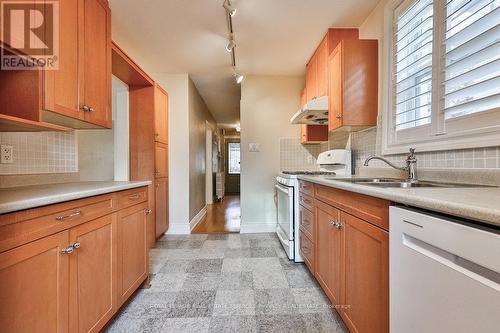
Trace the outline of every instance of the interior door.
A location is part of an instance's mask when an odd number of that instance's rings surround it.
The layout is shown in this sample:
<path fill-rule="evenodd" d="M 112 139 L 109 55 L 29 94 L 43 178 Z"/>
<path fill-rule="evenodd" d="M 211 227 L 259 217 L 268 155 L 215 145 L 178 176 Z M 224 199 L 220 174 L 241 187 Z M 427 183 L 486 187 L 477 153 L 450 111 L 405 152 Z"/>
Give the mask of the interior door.
<path fill-rule="evenodd" d="M 116 259 L 116 214 L 105 216 L 70 229 L 70 242 L 76 247 L 70 258 L 70 332 L 98 332 L 112 316 L 115 308 L 115 293 L 113 289 L 115 285 L 116 269 L 112 262 Z"/>
<path fill-rule="evenodd" d="M 240 175 L 241 171 L 240 166 L 240 154 L 241 150 L 240 141 L 235 139 L 226 141 L 225 166 L 226 166 L 225 171 L 225 194 L 230 195 L 240 195 Z"/>
<path fill-rule="evenodd" d="M 111 16 L 107 1 L 99 0 L 81 0 L 83 3 L 84 16 L 83 33 L 83 50 L 79 53 L 84 55 L 81 61 L 83 69 L 83 77 L 81 83 L 83 86 L 83 104 L 89 107 L 91 111 L 85 112 L 85 120 L 91 123 L 105 127 L 111 128 L 111 37 L 110 24 Z"/>
<path fill-rule="evenodd" d="M 69 254 L 64 254 L 60 251 L 68 246 L 68 232 L 66 231 L 30 243 L 0 254 L 0 332 L 68 332 L 68 276 Z"/>

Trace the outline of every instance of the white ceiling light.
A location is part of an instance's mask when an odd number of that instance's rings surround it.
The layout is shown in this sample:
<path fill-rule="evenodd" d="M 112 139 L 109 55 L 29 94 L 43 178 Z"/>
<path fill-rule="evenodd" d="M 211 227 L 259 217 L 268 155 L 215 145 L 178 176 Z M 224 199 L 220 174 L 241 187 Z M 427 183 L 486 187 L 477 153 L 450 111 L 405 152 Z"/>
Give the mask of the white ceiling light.
<path fill-rule="evenodd" d="M 238 131 L 238 134 L 241 130 L 240 126 L 237 126 L 235 129 L 237 133 Z"/>
<path fill-rule="evenodd" d="M 223 6 L 227 11 L 232 18 L 235 15 L 237 11 L 237 9 L 232 6 L 230 2 L 230 0 L 225 0 L 223 4 Z"/>
<path fill-rule="evenodd" d="M 229 41 L 226 47 L 226 49 L 229 53 L 230 52 L 236 47 L 236 44 L 233 38 L 234 37 L 230 37 Z"/>

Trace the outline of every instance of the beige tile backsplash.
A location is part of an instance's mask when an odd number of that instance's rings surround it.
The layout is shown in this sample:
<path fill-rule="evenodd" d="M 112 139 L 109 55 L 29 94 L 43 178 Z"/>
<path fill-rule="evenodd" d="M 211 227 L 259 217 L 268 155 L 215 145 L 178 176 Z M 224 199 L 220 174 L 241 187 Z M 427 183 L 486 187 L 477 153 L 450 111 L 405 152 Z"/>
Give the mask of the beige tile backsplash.
<path fill-rule="evenodd" d="M 0 133 L 0 144 L 11 145 L 14 147 L 13 155 L 14 157 L 12 164 L 0 164 L 0 175 L 20 175 L 37 174 L 60 173 L 73 173 L 78 172 L 78 154 L 76 134 L 72 131 L 67 133 L 51 132 L 25 133 L 16 133 L 4 132 Z"/>
<path fill-rule="evenodd" d="M 299 138 L 280 138 L 280 169 L 283 171 L 294 171 L 315 170 L 319 169 L 316 163 L 317 158 L 320 152 L 322 151 L 320 145 L 302 145 Z"/>

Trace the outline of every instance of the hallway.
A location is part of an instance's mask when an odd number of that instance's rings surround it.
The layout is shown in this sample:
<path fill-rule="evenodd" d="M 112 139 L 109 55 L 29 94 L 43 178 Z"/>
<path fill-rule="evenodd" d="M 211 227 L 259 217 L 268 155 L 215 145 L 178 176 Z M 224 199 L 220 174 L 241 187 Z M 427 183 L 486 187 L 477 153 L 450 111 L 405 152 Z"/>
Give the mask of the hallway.
<path fill-rule="evenodd" d="M 262 234 L 176 235 L 166 235 L 158 241 L 156 249 L 152 249 L 150 259 L 151 289 L 139 289 L 129 303 L 125 305 L 116 318 L 108 327 L 106 332 L 142 332 L 209 333 L 240 332 L 257 333 L 262 332 L 327 333 L 345 333 L 347 330 L 317 283 L 304 264 L 295 264 L 289 261 L 275 234 Z"/>
<path fill-rule="evenodd" d="M 218 202 L 207 206 L 207 214 L 204 220 L 195 227 L 192 232 L 193 234 L 216 233 L 238 233 L 240 230 L 241 213 L 240 206 L 240 196 L 236 195 L 230 195 L 224 197 L 221 202 Z"/>

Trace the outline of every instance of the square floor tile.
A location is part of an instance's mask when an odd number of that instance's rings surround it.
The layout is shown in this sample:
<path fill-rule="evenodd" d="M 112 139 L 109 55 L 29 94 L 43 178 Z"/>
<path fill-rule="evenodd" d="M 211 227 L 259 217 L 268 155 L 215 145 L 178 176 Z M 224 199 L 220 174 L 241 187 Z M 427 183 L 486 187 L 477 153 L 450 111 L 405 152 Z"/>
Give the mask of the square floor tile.
<path fill-rule="evenodd" d="M 242 261 L 243 265 L 243 269 L 247 271 L 266 271 L 277 270 L 282 271 L 281 266 L 281 265 L 278 258 L 251 258 L 247 259 L 243 259 Z"/>
<path fill-rule="evenodd" d="M 256 258 L 275 257 L 277 257 L 277 253 L 275 249 L 276 248 L 266 247 L 259 247 L 257 248 L 250 248 L 251 253 L 251 257 Z"/>
<path fill-rule="evenodd" d="M 177 294 L 175 301 L 169 311 L 165 316 L 170 318 L 181 317 L 208 317 L 212 316 L 216 292 L 214 291 L 182 291 Z"/>
<path fill-rule="evenodd" d="M 253 280 L 255 289 L 276 289 L 289 288 L 288 282 L 286 278 L 283 270 L 263 270 L 259 271 L 253 271 Z"/>
<path fill-rule="evenodd" d="M 187 274 L 188 273 L 220 273 L 222 268 L 223 260 L 221 259 L 197 259 L 192 261 L 191 266 L 186 269 Z"/>
<path fill-rule="evenodd" d="M 179 243 L 178 245 L 178 249 L 201 249 L 205 241 L 204 239 L 186 239 L 186 240 Z"/>
<path fill-rule="evenodd" d="M 255 307 L 257 315 L 264 315 L 287 314 L 298 313 L 297 307 L 290 289 L 268 289 L 266 290 L 255 290 Z"/>
<path fill-rule="evenodd" d="M 204 318 L 169 318 L 165 319 L 163 324 L 161 328 L 161 332 L 168 333 L 203 333 L 208 332 L 210 324 L 210 318 L 206 317 Z"/>
<path fill-rule="evenodd" d="M 227 240 L 229 238 L 229 234 L 210 234 L 207 236 L 207 240 Z"/>
<path fill-rule="evenodd" d="M 302 314 L 301 316 L 306 332 L 331 333 L 347 333 L 348 331 L 346 327 L 341 322 L 341 320 L 336 313 L 330 312 L 324 313 L 318 313 Z"/>
<path fill-rule="evenodd" d="M 146 292 L 155 292 L 176 291 L 180 291 L 187 275 L 183 273 L 169 273 L 165 274 L 157 273 L 154 277 L 150 282 L 151 284 L 151 288 L 143 290 Z"/>
<path fill-rule="evenodd" d="M 191 266 L 193 261 L 189 259 L 183 259 L 181 260 L 168 260 L 164 261 L 164 264 L 159 271 L 159 273 L 185 273 L 187 268 Z"/>
<path fill-rule="evenodd" d="M 221 277 L 221 273 L 188 273 L 185 278 L 184 283 L 181 290 L 217 290 L 222 281 Z"/>
<path fill-rule="evenodd" d="M 224 258 L 225 249 L 223 248 L 210 248 L 204 249 L 202 248 L 198 254 L 196 258 L 199 259 L 220 259 Z"/>
<path fill-rule="evenodd" d="M 219 289 L 226 290 L 234 290 L 249 289 L 253 289 L 253 272 L 222 272 L 221 276 L 221 280 L 219 285 Z"/>
<path fill-rule="evenodd" d="M 209 330 L 210 333 L 232 333 L 236 332 L 241 333 L 257 333 L 257 322 L 255 316 L 216 316 L 211 318 Z"/>
<path fill-rule="evenodd" d="M 316 288 L 295 288 L 291 290 L 296 304 L 300 313 L 314 313 L 329 312 L 334 311 L 326 295 L 320 290 Z"/>
<path fill-rule="evenodd" d="M 285 275 L 288 281 L 290 288 L 317 288 L 318 286 L 311 274 L 307 271 L 295 269 L 296 270 L 286 270 Z"/>
<path fill-rule="evenodd" d="M 251 257 L 251 249 L 249 248 L 226 248 L 224 252 L 224 258 L 247 258 Z"/>
<path fill-rule="evenodd" d="M 277 333 L 275 332 L 284 333 L 317 333 L 312 331 L 306 331 L 304 323 L 301 317 L 296 315 L 257 315 L 257 324 L 259 333 Z"/>
<path fill-rule="evenodd" d="M 254 290 L 218 290 L 216 295 L 213 313 L 213 316 L 221 316 L 244 315 L 255 315 Z"/>

